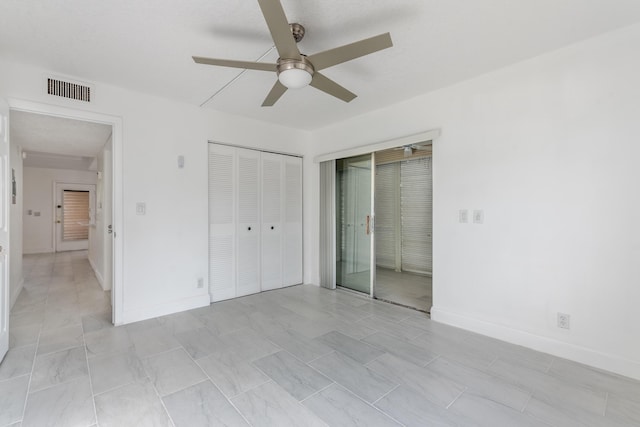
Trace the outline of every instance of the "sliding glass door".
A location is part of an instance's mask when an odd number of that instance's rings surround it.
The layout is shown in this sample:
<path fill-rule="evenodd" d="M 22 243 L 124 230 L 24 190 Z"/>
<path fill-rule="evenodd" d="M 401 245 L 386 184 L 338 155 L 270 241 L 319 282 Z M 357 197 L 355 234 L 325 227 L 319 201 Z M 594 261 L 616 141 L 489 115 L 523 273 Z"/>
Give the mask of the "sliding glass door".
<path fill-rule="evenodd" d="M 373 285 L 375 278 L 375 257 L 373 233 L 373 208 L 374 204 L 373 195 L 375 172 L 374 153 L 366 155 L 341 159 L 336 161 L 336 273 L 336 279 L 337 285 L 373 296 Z"/>

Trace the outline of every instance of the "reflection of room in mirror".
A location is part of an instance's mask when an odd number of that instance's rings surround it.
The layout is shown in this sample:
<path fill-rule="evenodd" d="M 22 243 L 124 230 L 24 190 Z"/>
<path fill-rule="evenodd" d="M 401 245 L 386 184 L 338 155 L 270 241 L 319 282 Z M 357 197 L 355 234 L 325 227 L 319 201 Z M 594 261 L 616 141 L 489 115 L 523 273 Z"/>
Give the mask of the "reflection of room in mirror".
<path fill-rule="evenodd" d="M 407 155 L 404 148 L 387 150 L 376 154 L 375 205 L 376 227 L 375 239 L 376 257 L 376 273 L 375 298 L 429 312 L 432 305 L 432 164 L 430 145 L 416 145 L 408 147 L 412 154 Z"/>

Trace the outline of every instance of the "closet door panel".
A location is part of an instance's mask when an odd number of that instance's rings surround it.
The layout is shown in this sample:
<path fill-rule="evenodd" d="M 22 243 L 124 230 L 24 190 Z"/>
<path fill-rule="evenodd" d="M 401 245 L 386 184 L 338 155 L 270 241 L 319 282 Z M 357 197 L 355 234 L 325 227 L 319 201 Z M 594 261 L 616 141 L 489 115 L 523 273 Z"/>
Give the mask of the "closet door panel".
<path fill-rule="evenodd" d="M 282 287 L 283 283 L 282 271 L 283 267 L 283 250 L 282 246 L 283 228 L 283 156 L 270 153 L 262 153 L 262 280 L 262 290 L 269 290 Z"/>
<path fill-rule="evenodd" d="M 235 149 L 228 147 L 213 144 L 209 144 L 209 282 L 209 290 L 212 302 L 235 297 L 236 269 L 235 253 L 236 213 L 236 183 L 234 178 L 237 165 Z"/>
<path fill-rule="evenodd" d="M 283 266 L 284 280 L 284 285 L 289 286 L 303 283 L 303 227 L 302 220 L 303 216 L 302 181 L 302 159 L 297 157 L 288 156 L 284 156 L 284 241 L 283 245 L 284 249 L 284 262 Z"/>
<path fill-rule="evenodd" d="M 246 149 L 237 149 L 237 169 L 236 180 L 238 188 L 237 195 L 237 255 L 236 268 L 237 273 L 236 296 L 241 296 L 260 292 L 261 244 L 260 230 L 261 226 L 260 215 L 260 152 Z"/>

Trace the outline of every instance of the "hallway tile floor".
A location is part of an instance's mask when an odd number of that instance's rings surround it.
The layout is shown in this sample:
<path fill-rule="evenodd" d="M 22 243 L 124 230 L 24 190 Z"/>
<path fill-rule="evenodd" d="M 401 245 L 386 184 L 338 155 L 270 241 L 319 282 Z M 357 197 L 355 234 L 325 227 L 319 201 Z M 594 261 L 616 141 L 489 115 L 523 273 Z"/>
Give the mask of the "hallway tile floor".
<path fill-rule="evenodd" d="M 629 426 L 640 426 L 640 382 L 433 322 L 425 314 L 342 291 L 332 291 L 311 286 L 297 286 L 231 300 L 198 309 L 119 327 L 110 325 L 110 296 L 99 287 L 84 252 L 25 256 L 26 284 L 11 313 L 11 349 L 0 366 L 0 426 L 205 426 L 209 425 L 252 426 Z"/>

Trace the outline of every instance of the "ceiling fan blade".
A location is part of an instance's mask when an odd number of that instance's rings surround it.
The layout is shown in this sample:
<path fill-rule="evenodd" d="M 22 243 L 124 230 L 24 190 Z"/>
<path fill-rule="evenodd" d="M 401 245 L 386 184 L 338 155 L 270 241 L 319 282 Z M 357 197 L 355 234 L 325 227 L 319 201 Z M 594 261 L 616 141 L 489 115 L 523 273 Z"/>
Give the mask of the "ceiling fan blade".
<path fill-rule="evenodd" d="M 277 64 L 246 61 L 229 60 L 192 56 L 193 60 L 197 63 L 202 64 L 221 66 L 264 71 L 268 71 L 277 72 Z"/>
<path fill-rule="evenodd" d="M 279 99 L 288 89 L 277 80 L 276 82 L 262 104 L 263 107 L 267 106 L 273 106 Z"/>
<path fill-rule="evenodd" d="M 376 36 L 336 48 L 327 50 L 307 57 L 313 65 L 315 70 L 320 70 L 354 59 L 394 46 L 389 33 L 386 33 Z"/>
<path fill-rule="evenodd" d="M 349 91 L 332 80 L 323 75 L 318 72 L 315 72 L 312 79 L 310 85 L 326 93 L 347 102 L 351 101 L 358 96 Z"/>
<path fill-rule="evenodd" d="M 287 59 L 300 59 L 300 52 L 293 36 L 285 13 L 279 0 L 257 0 L 262 11 L 280 58 Z"/>

